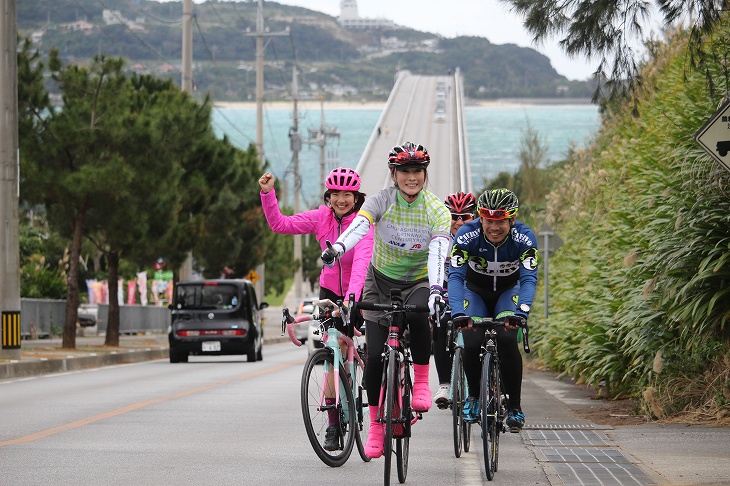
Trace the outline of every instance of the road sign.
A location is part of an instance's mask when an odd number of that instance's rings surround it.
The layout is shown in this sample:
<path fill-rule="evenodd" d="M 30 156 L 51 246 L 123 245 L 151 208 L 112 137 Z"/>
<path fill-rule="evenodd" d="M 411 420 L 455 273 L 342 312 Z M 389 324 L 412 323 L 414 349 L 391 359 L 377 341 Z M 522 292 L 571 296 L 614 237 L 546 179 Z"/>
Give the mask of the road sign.
<path fill-rule="evenodd" d="M 544 222 L 538 233 L 538 236 L 545 238 L 542 247 L 544 254 L 543 268 L 545 295 L 544 301 L 545 311 L 545 318 L 549 318 L 549 311 L 548 313 L 549 303 L 549 256 L 557 250 L 563 243 L 563 242 L 555 233 L 550 226 L 545 223 Z"/>
<path fill-rule="evenodd" d="M 700 129 L 695 134 L 694 140 L 704 148 L 706 152 L 723 165 L 728 170 L 730 170 L 730 136 L 730 100 L 723 103 L 720 107 Z"/>
<path fill-rule="evenodd" d="M 252 283 L 256 283 L 258 281 L 259 277 L 257 273 L 253 270 L 250 270 L 250 271 L 246 277 L 246 279 L 250 280 Z"/>
<path fill-rule="evenodd" d="M 541 227 L 537 235 L 545 237 L 546 245 L 543 245 L 543 249 L 547 249 L 548 253 L 552 254 L 564 243 L 553 231 L 545 222 Z"/>

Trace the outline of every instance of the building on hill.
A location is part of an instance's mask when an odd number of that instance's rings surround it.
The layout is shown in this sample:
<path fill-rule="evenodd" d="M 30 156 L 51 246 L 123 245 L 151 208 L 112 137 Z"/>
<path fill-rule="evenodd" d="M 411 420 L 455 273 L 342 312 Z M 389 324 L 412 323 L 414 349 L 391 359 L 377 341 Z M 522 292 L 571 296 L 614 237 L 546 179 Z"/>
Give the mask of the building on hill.
<path fill-rule="evenodd" d="M 340 4 L 341 12 L 338 21 L 343 28 L 352 29 L 365 29 L 388 28 L 395 28 L 396 26 L 394 22 L 384 18 L 377 18 L 373 19 L 367 18 L 360 18 L 358 11 L 356 0 L 341 0 Z"/>

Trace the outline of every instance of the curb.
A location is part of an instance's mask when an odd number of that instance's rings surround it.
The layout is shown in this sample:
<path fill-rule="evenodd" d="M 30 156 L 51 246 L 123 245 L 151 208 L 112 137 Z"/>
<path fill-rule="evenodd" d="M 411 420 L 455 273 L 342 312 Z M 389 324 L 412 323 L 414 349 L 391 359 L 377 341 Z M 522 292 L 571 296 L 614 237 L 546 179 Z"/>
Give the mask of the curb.
<path fill-rule="evenodd" d="M 0 379 L 17 378 L 53 373 L 72 371 L 121 364 L 132 363 L 167 358 L 169 354 L 167 348 L 131 351 L 119 353 L 100 354 L 95 356 L 91 356 L 51 359 L 21 361 L 0 364 Z"/>

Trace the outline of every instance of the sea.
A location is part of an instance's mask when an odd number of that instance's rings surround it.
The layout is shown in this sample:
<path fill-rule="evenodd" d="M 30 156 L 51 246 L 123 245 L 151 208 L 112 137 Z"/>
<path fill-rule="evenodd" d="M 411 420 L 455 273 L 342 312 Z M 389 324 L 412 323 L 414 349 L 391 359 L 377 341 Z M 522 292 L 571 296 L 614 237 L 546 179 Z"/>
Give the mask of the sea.
<path fill-rule="evenodd" d="M 537 133 L 542 145 L 546 147 L 548 162 L 557 162 L 565 159 L 570 149 L 586 147 L 599 128 L 600 118 L 598 106 L 588 103 L 556 104 L 555 103 L 499 102 L 465 107 L 465 116 L 473 189 L 478 191 L 485 186 L 485 181 L 504 171 L 516 172 L 520 164 L 518 156 L 525 132 L 529 126 Z M 299 157 L 302 186 L 299 190 L 308 206 L 314 206 L 322 199 L 318 192 L 320 173 L 320 146 L 311 131 L 325 131 L 329 134 L 325 148 L 325 160 L 328 168 L 339 166 L 355 168 L 379 119 L 383 106 L 375 104 L 362 105 L 335 103 L 331 105 L 325 103 L 298 108 L 298 130 L 303 141 Z M 293 106 L 278 103 L 264 108 L 263 117 L 264 153 L 269 165 L 268 169 L 289 189 L 293 179 L 292 154 L 289 135 L 293 125 Z M 254 104 L 237 105 L 217 105 L 213 112 L 213 127 L 219 137 L 224 135 L 235 145 L 243 149 L 256 142 L 256 109 Z M 424 144 L 428 148 L 427 141 L 419 141 Z"/>

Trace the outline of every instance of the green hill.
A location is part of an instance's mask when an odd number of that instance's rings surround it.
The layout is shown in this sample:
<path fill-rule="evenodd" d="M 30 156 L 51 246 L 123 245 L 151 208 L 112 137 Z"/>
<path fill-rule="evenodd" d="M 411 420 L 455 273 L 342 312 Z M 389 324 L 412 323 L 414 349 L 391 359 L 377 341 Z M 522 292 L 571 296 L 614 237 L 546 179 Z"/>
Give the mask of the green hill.
<path fill-rule="evenodd" d="M 265 80 L 267 100 L 289 97 L 292 66 L 297 64 L 300 74 L 300 92 L 303 98 L 324 95 L 329 99 L 384 100 L 390 91 L 397 69 L 406 69 L 418 74 L 444 74 L 458 67 L 463 72 L 466 95 L 471 98 L 538 97 L 590 98 L 593 92 L 592 83 L 569 80 L 555 71 L 547 57 L 532 49 L 510 45 L 496 45 L 481 37 L 442 38 L 437 35 L 401 27 L 360 31 L 341 28 L 335 18 L 312 10 L 265 2 L 265 25 L 272 32 L 289 31 L 290 36 L 267 38 Z M 130 69 L 180 79 L 182 2 L 160 2 L 143 0 L 26 0 L 17 4 L 18 30 L 22 36 L 34 36 L 42 50 L 57 48 L 68 62 L 84 63 L 97 54 L 122 57 L 128 60 Z M 255 92 L 255 54 L 256 2 L 208 1 L 194 6 L 193 48 L 194 84 L 198 93 L 210 92 L 214 100 L 252 100 Z M 119 12 L 104 19 L 105 9 Z"/>

